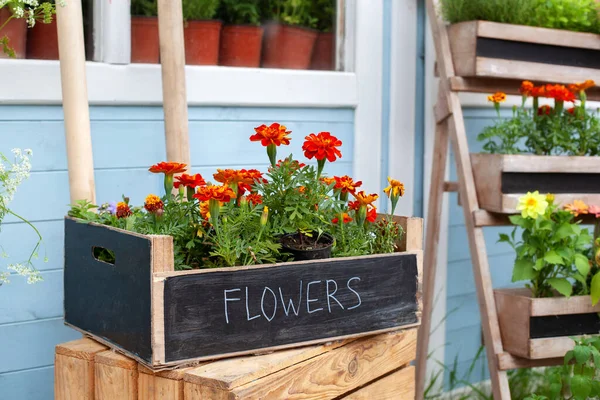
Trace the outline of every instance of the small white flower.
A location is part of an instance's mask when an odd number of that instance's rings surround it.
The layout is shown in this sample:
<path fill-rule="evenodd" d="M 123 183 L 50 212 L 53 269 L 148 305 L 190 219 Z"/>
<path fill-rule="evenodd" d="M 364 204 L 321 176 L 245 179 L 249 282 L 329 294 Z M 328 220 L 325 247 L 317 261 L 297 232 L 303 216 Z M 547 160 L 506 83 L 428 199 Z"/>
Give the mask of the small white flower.
<path fill-rule="evenodd" d="M 0 272 L 0 287 L 2 284 L 6 284 L 10 283 L 10 279 L 9 281 L 10 274 L 7 272 Z"/>

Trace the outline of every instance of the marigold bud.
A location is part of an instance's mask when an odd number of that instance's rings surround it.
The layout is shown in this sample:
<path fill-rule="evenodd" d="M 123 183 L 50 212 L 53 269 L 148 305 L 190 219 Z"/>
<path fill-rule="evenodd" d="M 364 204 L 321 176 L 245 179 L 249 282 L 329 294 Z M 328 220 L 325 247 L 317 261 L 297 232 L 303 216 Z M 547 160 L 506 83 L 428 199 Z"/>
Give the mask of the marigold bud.
<path fill-rule="evenodd" d="M 265 226 L 267 224 L 268 220 L 269 209 L 266 205 L 263 209 L 260 221 L 261 226 Z"/>

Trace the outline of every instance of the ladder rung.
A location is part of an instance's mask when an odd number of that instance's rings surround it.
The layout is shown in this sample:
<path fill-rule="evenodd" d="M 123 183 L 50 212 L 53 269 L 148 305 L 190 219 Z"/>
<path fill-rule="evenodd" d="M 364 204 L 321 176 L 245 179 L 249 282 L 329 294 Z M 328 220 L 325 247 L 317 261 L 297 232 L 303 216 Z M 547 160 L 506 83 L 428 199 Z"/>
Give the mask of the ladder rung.
<path fill-rule="evenodd" d="M 565 359 L 561 358 L 539 359 L 533 360 L 517 357 L 505 352 L 503 353 L 497 354 L 498 362 L 498 368 L 503 371 L 515 369 L 540 367 L 562 365 Z"/>
<path fill-rule="evenodd" d="M 474 220 L 474 224 L 476 227 L 493 226 L 500 226 L 511 225 L 508 214 L 502 214 L 489 212 L 485 210 L 477 210 L 473 212 Z"/>
<path fill-rule="evenodd" d="M 447 192 L 458 192 L 459 190 L 459 183 L 454 181 L 448 181 L 444 182 L 444 191 Z"/>

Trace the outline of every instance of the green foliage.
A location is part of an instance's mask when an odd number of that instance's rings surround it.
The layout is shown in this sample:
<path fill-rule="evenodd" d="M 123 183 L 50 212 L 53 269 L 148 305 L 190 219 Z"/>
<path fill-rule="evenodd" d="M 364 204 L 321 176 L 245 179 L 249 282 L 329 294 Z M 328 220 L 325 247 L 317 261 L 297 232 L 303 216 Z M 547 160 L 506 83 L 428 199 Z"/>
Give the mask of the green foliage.
<path fill-rule="evenodd" d="M 508 243 L 516 251 L 516 257 L 512 281 L 531 281 L 526 286 L 531 289 L 534 297 L 552 297 L 556 291 L 564 296 L 592 294 L 597 297 L 596 288 L 591 288 L 589 283 L 591 267 L 587 255 L 592 244 L 592 237 L 587 229 L 582 229 L 574 219 L 573 214 L 564 210 L 560 210 L 550 201 L 545 213 L 534 219 L 515 215 L 510 217 L 512 223 L 516 226 L 510 235 L 501 234 L 499 241 Z M 522 232 L 520 240 L 515 239 L 518 226 Z"/>
<path fill-rule="evenodd" d="M 218 12 L 219 18 L 228 24 L 248 24 L 257 26 L 260 25 L 261 17 L 261 0 L 221 0 L 221 5 Z"/>
<path fill-rule="evenodd" d="M 316 25 L 316 29 L 322 32 L 331 32 L 333 29 L 336 12 L 336 0 L 313 0 L 312 3 L 311 15 L 317 20 Z"/>
<path fill-rule="evenodd" d="M 157 16 L 158 13 L 157 8 L 157 0 L 131 0 L 131 16 L 143 16 L 150 17 Z"/>
<path fill-rule="evenodd" d="M 11 14 L 6 20 L 0 22 L 0 48 L 2 52 L 10 58 L 16 57 L 14 50 L 10 45 L 8 36 L 2 35 L 3 28 L 13 19 L 26 19 L 28 27 L 32 27 L 37 23 L 51 23 L 54 15 L 56 14 L 55 1 L 48 1 L 34 2 L 26 0 L 5 0 L 0 2 L 0 9 L 5 7 L 10 10 Z M 64 0 L 58 3 L 64 5 Z"/>
<path fill-rule="evenodd" d="M 549 114 L 538 115 L 537 109 L 526 109 L 524 104 L 520 107 L 513 107 L 512 117 L 504 120 L 499 120 L 492 126 L 486 127 L 478 136 L 478 140 L 484 142 L 483 148 L 486 152 L 504 154 L 516 154 L 527 153 L 539 155 L 568 155 L 577 156 L 590 155 L 595 156 L 600 155 L 600 115 L 598 111 L 592 113 L 585 109 L 583 105 L 575 106 L 573 113 L 566 110 L 558 111 L 554 110 Z"/>
<path fill-rule="evenodd" d="M 600 33 L 600 23 L 598 15 L 599 4 L 592 0 L 442 0 L 441 7 L 443 18 L 450 23 L 455 23 L 474 20 L 484 20 L 496 22 L 552 28 L 595 33 Z"/>
<path fill-rule="evenodd" d="M 288 24 L 312 28 L 317 28 L 318 18 L 312 14 L 313 8 L 313 0 L 265 0 L 264 7 L 264 14 L 265 18 L 281 22 Z"/>
<path fill-rule="evenodd" d="M 208 20 L 213 18 L 217 13 L 221 0 L 182 0 L 183 17 L 185 21 L 196 20 Z"/>

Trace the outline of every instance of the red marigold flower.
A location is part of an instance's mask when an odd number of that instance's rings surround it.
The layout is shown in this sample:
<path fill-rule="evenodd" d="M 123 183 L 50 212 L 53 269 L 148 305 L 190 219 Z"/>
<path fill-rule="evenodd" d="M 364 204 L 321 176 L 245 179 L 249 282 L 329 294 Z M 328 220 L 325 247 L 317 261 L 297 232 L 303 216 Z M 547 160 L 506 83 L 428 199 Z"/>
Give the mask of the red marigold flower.
<path fill-rule="evenodd" d="M 289 145 L 291 139 L 287 137 L 292 132 L 287 130 L 286 126 L 282 125 L 278 123 L 272 123 L 270 126 L 262 125 L 253 129 L 257 132 L 249 138 L 252 141 L 260 141 L 263 146 L 275 145 L 276 146 L 285 145 Z"/>
<path fill-rule="evenodd" d="M 563 85 L 552 85 L 548 84 L 545 89 L 546 93 L 546 97 L 554 98 L 556 101 L 560 101 L 575 102 L 575 95 Z"/>
<path fill-rule="evenodd" d="M 348 206 L 349 210 L 358 211 L 361 205 L 359 201 L 350 201 L 348 204 Z"/>
<path fill-rule="evenodd" d="M 341 177 L 334 176 L 335 184 L 334 189 L 339 190 L 343 193 L 354 193 L 358 187 L 362 186 L 362 181 L 355 181 L 349 176 L 346 175 Z"/>
<path fill-rule="evenodd" d="M 201 201 L 199 204 L 200 213 L 202 218 L 206 220 L 210 219 L 209 202 L 210 201 Z"/>
<path fill-rule="evenodd" d="M 567 109 L 567 112 L 572 115 L 574 115 L 576 110 L 576 108 L 574 107 L 570 107 L 572 108 Z"/>
<path fill-rule="evenodd" d="M 535 87 L 531 88 L 530 92 L 530 96 L 535 97 L 533 98 L 544 97 L 546 96 L 546 88 L 545 86 L 541 86 L 539 87 Z"/>
<path fill-rule="evenodd" d="M 252 205 L 253 206 L 260 204 L 262 204 L 262 196 L 259 194 L 253 193 L 246 196 L 246 201 Z"/>
<path fill-rule="evenodd" d="M 534 88 L 534 84 L 532 82 L 528 81 L 523 81 L 519 90 L 521 94 L 525 96 L 529 96 Z"/>
<path fill-rule="evenodd" d="M 538 116 L 547 115 L 551 115 L 553 111 L 553 109 L 551 106 L 547 105 L 542 105 L 542 106 L 538 108 L 537 114 Z"/>
<path fill-rule="evenodd" d="M 217 169 L 217 172 L 213 176 L 216 181 L 224 184 L 230 187 L 238 187 L 238 191 L 242 193 L 246 191 L 250 191 L 252 186 L 257 180 L 261 180 L 263 178 L 261 172 L 255 169 L 247 170 L 243 169 L 239 170 L 227 169 Z"/>
<path fill-rule="evenodd" d="M 318 160 L 323 160 L 326 158 L 328 161 L 333 162 L 338 158 L 342 157 L 341 153 L 337 147 L 342 145 L 342 142 L 328 132 L 321 132 L 316 135 L 313 133 L 305 137 L 305 141 L 302 148 L 306 157 L 309 159 L 315 158 Z"/>
<path fill-rule="evenodd" d="M 181 173 L 186 171 L 187 165 L 183 163 L 171 162 L 161 162 L 149 167 L 149 171 L 153 173 L 163 173 L 166 175 L 173 175 L 177 173 Z"/>
<path fill-rule="evenodd" d="M 323 177 L 319 179 L 324 183 L 324 184 L 328 186 L 334 184 L 335 184 L 336 181 L 335 178 Z"/>
<path fill-rule="evenodd" d="M 373 223 L 375 222 L 377 218 L 377 214 L 376 207 L 372 206 L 368 208 L 366 219 L 369 222 Z"/>
<path fill-rule="evenodd" d="M 126 218 L 132 215 L 132 212 L 128 204 L 124 202 L 118 202 L 116 208 L 116 213 L 115 213 L 118 219 L 125 218 Z"/>
<path fill-rule="evenodd" d="M 182 174 L 182 175 L 175 177 L 174 187 L 177 189 L 181 186 L 193 188 L 206 185 L 206 182 L 200 174 L 190 175 L 186 174 Z"/>
<path fill-rule="evenodd" d="M 344 225 L 352 221 L 353 220 L 347 213 L 343 213 L 342 216 Z M 339 217 L 337 217 L 332 219 L 332 223 L 334 224 L 338 224 L 339 220 Z"/>
<path fill-rule="evenodd" d="M 193 196 L 201 201 L 205 201 L 214 200 L 221 202 L 226 203 L 230 202 L 232 198 L 235 198 L 236 196 L 232 189 L 225 185 L 220 186 L 205 186 L 197 188 L 197 193 Z"/>
<path fill-rule="evenodd" d="M 363 191 L 359 191 L 361 192 L 353 193 L 353 195 L 358 202 L 360 206 L 371 206 L 373 202 L 375 202 L 379 196 L 376 194 L 372 194 L 368 195 Z"/>
<path fill-rule="evenodd" d="M 148 212 L 152 213 L 156 213 L 160 210 L 161 212 L 164 208 L 164 205 L 161 199 L 157 196 L 153 194 L 151 194 L 147 196 L 145 200 L 144 207 Z"/>

